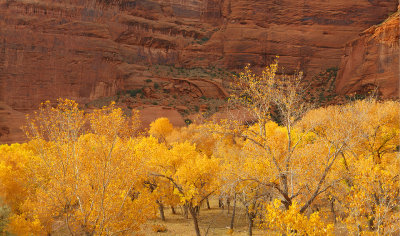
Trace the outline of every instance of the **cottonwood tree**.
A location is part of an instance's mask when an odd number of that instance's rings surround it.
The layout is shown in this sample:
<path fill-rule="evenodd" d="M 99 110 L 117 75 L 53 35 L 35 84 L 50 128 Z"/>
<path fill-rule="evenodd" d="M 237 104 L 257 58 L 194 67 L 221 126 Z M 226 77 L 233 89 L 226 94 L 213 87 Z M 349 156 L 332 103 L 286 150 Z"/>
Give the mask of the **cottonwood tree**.
<path fill-rule="evenodd" d="M 9 225 L 5 225 L 3 229 L 6 232 L 11 232 L 17 234 L 17 235 L 29 233 L 34 234 L 39 234 L 45 230 L 50 230 L 48 229 L 44 229 L 37 215 L 32 221 L 27 221 L 22 217 L 18 217 L 21 215 L 26 216 L 24 202 L 29 198 L 33 198 L 36 190 L 35 180 L 35 173 L 32 167 L 40 160 L 32 151 L 28 144 L 24 143 L 25 144 L 0 145 L 0 196 L 3 200 L 5 205 L 10 207 L 11 212 L 8 215 L 8 219 L 2 219 Z M 20 218 L 20 222 L 16 221 Z"/>
<path fill-rule="evenodd" d="M 152 135 L 160 140 L 160 142 L 162 142 L 166 143 L 166 138 L 170 135 L 173 130 L 174 129 L 172 124 L 170 123 L 169 119 L 165 117 L 162 117 L 157 119 L 150 124 L 149 134 Z"/>
<path fill-rule="evenodd" d="M 234 206 L 231 220 L 230 229 L 233 230 L 234 219 L 236 210 L 235 201 L 240 202 L 246 210 L 246 215 L 248 222 L 248 231 L 251 236 L 255 219 L 260 212 L 259 210 L 263 203 L 271 197 L 269 189 L 258 181 L 268 175 L 265 173 L 270 171 L 269 167 L 264 165 L 268 163 L 266 162 L 262 151 L 258 150 L 247 150 L 247 141 L 241 138 L 235 138 L 231 136 L 220 135 L 220 141 L 217 145 L 214 154 L 216 157 L 220 158 L 223 163 L 224 173 L 221 177 L 223 180 L 223 186 L 221 191 L 225 196 L 234 198 Z"/>
<path fill-rule="evenodd" d="M 135 145 L 135 155 L 143 157 L 146 168 L 145 169 L 145 175 L 142 181 L 144 186 L 151 192 L 155 202 L 158 206 L 160 214 L 161 219 L 165 221 L 164 205 L 174 206 L 179 204 L 180 200 L 179 196 L 175 195 L 174 192 L 175 187 L 168 179 L 158 177 L 153 174 L 158 171 L 161 166 L 165 164 L 162 160 L 164 160 L 163 156 L 168 155 L 169 150 L 165 143 L 161 142 L 161 144 L 158 139 L 153 136 L 149 137 L 141 137 Z"/>
<path fill-rule="evenodd" d="M 209 157 L 213 156 L 215 153 L 215 149 L 217 144 L 220 140 L 218 136 L 210 132 L 209 128 L 207 124 L 191 124 L 185 127 L 175 128 L 167 137 L 167 143 L 174 143 L 179 142 L 181 143 L 186 141 L 190 143 L 195 145 L 197 151 Z M 206 198 L 207 209 L 211 209 L 210 203 L 208 198 Z M 228 210 L 229 212 L 229 207 Z"/>
<path fill-rule="evenodd" d="M 191 144 L 195 144 L 197 150 L 202 153 L 208 156 L 212 156 L 216 145 L 219 140 L 219 136 L 214 135 L 212 131 L 211 133 L 207 124 L 191 124 L 188 126 L 174 129 L 167 137 L 167 142 L 170 143 L 179 142 L 183 142 L 187 141 L 191 143 Z"/>
<path fill-rule="evenodd" d="M 268 166 L 265 176 L 255 176 L 253 181 L 270 189 L 274 195 L 279 198 L 287 210 L 292 204 L 293 200 L 297 198 L 300 205 L 300 213 L 304 213 L 318 196 L 326 192 L 338 180 L 330 174 L 340 154 L 346 147 L 346 143 L 351 137 L 354 125 L 349 123 L 350 127 L 342 130 L 330 129 L 331 135 L 326 135 L 322 132 L 317 132 L 324 122 L 329 122 L 329 118 L 315 120 L 309 115 L 303 118 L 310 106 L 303 100 L 304 90 L 301 83 L 302 73 L 291 76 L 283 75 L 277 76 L 278 64 L 277 60 L 259 75 L 255 75 L 248 67 L 236 77 L 231 101 L 244 107 L 257 118 L 255 125 L 241 125 L 236 123 L 225 125 L 226 130 L 218 132 L 227 133 L 244 138 L 247 142 L 246 146 L 250 153 L 260 153 L 263 157 L 264 166 Z M 280 118 L 281 126 L 271 121 L 271 113 L 276 113 Z M 336 115 L 341 115 L 339 110 Z M 257 168 L 256 164 L 253 168 Z"/>
<path fill-rule="evenodd" d="M 313 213 L 308 217 L 300 212 L 300 207 L 295 200 L 292 205 L 286 210 L 282 209 L 280 201 L 276 199 L 272 202 L 266 204 L 265 211 L 265 218 L 261 226 L 280 234 L 287 235 L 334 235 L 334 224 L 325 224 L 318 211 Z"/>
<path fill-rule="evenodd" d="M 173 144 L 172 148 L 162 155 L 153 156 L 151 166 L 152 171 L 151 175 L 170 181 L 174 187 L 174 194 L 179 197 L 180 201 L 188 210 L 193 220 L 193 224 L 195 229 L 196 235 L 200 236 L 201 234 L 198 222 L 198 217 L 196 209 L 205 200 L 219 189 L 220 185 L 220 161 L 213 157 L 207 157 L 206 155 L 199 153 L 196 149 L 196 147 L 188 142 L 178 143 Z"/>
<path fill-rule="evenodd" d="M 400 182 L 399 178 L 400 170 L 400 162 L 398 149 L 399 143 L 400 122 L 399 119 L 400 107 L 398 102 L 391 101 L 381 102 L 371 99 L 361 101 L 357 101 L 347 105 L 348 112 L 352 113 L 353 119 L 358 119 L 357 128 L 359 135 L 357 139 L 352 139 L 352 148 L 343 155 L 342 164 L 343 168 L 342 175 L 347 180 L 343 184 L 341 195 L 338 197 L 344 205 L 347 216 L 345 222 L 350 232 L 361 234 L 372 231 L 380 235 L 393 234 L 399 230 L 400 218 L 400 213 L 398 209 L 400 206 Z"/>
<path fill-rule="evenodd" d="M 172 193 L 173 187 L 171 183 L 167 180 L 154 177 L 155 176 L 148 175 L 148 177 L 145 181 L 145 185 L 150 189 L 153 194 L 157 195 L 156 202 L 159 208 L 160 216 L 163 221 L 165 221 L 164 205 L 169 203 L 172 209 L 174 209 L 173 207 L 176 203 L 175 199 Z M 173 131 L 175 127 L 170 123 L 169 119 L 165 117 L 162 117 L 157 119 L 150 124 L 149 134 L 155 137 L 162 143 L 168 145 L 167 138 Z M 146 146 L 141 150 L 146 150 L 146 152 L 151 151 L 147 149 L 150 146 Z M 158 145 L 157 142 L 153 144 Z"/>
<path fill-rule="evenodd" d="M 112 105 L 95 111 L 91 115 L 86 115 L 78 108 L 78 104 L 73 101 L 61 99 L 56 107 L 52 107 L 49 102 L 44 103 L 34 115 L 28 119 L 28 125 L 24 128 L 31 139 L 29 144 L 34 155 L 39 160 L 29 167 L 34 171 L 33 181 L 35 186 L 34 193 L 23 201 L 20 213 L 16 212 L 10 223 L 14 233 L 21 234 L 32 234 L 30 224 L 40 224 L 40 230 L 49 232 L 56 219 L 62 219 L 71 235 L 79 234 L 98 235 L 133 232 L 138 231 L 141 224 L 152 214 L 152 199 L 149 193 L 142 187 L 141 176 L 144 172 L 141 157 L 134 155 L 134 148 L 135 140 L 129 137 L 135 132 L 136 121 L 124 116 L 122 110 L 116 108 Z"/>

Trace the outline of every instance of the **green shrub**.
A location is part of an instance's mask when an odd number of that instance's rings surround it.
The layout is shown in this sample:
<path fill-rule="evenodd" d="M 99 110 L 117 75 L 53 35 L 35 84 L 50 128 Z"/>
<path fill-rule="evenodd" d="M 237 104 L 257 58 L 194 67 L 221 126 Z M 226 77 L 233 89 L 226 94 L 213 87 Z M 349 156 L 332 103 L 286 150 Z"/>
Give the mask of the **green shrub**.
<path fill-rule="evenodd" d="M 136 89 L 134 90 L 127 90 L 127 93 L 132 97 L 136 97 L 137 94 L 143 94 L 143 93 L 142 89 Z"/>
<path fill-rule="evenodd" d="M 208 37 L 205 37 L 201 38 L 202 39 L 196 41 L 196 43 L 201 44 L 201 45 L 207 42 L 207 40 L 208 42 L 210 38 Z"/>
<path fill-rule="evenodd" d="M 188 119 L 185 119 L 185 123 L 188 125 L 192 124 L 193 123 L 192 120 Z"/>

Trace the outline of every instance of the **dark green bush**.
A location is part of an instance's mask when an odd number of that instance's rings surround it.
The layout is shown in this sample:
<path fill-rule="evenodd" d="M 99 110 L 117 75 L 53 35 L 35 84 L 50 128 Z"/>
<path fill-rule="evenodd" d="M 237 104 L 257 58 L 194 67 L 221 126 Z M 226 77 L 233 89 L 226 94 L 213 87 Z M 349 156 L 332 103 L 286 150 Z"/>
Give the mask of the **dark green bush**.
<path fill-rule="evenodd" d="M 132 97 L 136 97 L 137 94 L 143 94 L 143 93 L 142 89 L 135 89 L 133 90 L 127 90 L 127 93 Z"/>
<path fill-rule="evenodd" d="M 192 124 L 193 123 L 192 120 L 188 119 L 185 119 L 185 123 L 188 125 Z"/>

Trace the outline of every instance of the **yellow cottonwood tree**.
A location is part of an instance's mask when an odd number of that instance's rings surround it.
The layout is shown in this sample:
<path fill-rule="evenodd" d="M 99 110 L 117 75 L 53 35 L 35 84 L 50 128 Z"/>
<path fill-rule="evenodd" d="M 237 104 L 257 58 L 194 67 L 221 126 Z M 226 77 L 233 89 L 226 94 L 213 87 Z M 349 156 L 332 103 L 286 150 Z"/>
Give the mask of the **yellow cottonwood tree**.
<path fill-rule="evenodd" d="M 245 209 L 248 222 L 248 231 L 249 235 L 252 235 L 253 225 L 260 208 L 265 201 L 272 197 L 267 185 L 261 183 L 262 179 L 270 177 L 271 168 L 268 162 L 264 157 L 265 152 L 261 149 L 252 149 L 248 148 L 249 142 L 240 138 L 226 137 L 220 136 L 220 142 L 217 143 L 214 155 L 223 161 L 224 173 L 221 177 L 223 180 L 223 184 L 222 191 L 225 195 L 234 199 L 234 206 L 236 200 L 243 204 Z M 233 226 L 235 214 L 235 205 L 232 214 L 230 227 L 233 231 Z"/>
<path fill-rule="evenodd" d="M 352 149 L 343 155 L 343 176 L 347 181 L 343 183 L 344 197 L 340 199 L 343 202 L 346 209 L 347 217 L 345 221 L 350 232 L 362 234 L 374 233 L 380 235 L 388 235 L 396 233 L 400 230 L 400 211 L 398 210 L 400 206 L 400 181 L 399 177 L 400 171 L 400 162 L 398 149 L 399 145 L 400 121 L 400 107 L 398 102 L 391 101 L 379 102 L 371 100 L 358 101 L 348 105 L 349 112 L 353 112 L 355 119 L 358 119 L 358 129 L 359 135 L 357 139 L 351 139 Z"/>
<path fill-rule="evenodd" d="M 264 189 L 262 195 L 269 195 L 279 199 L 288 211 L 294 200 L 300 205 L 299 213 L 303 214 L 314 202 L 317 198 L 322 196 L 341 179 L 334 174 L 339 157 L 344 150 L 348 148 L 347 144 L 354 135 L 355 127 L 355 122 L 345 117 L 346 113 L 339 107 L 330 109 L 333 116 L 344 116 L 340 123 L 334 123 L 328 113 L 324 116 L 317 117 L 312 111 L 308 113 L 309 106 L 303 99 L 304 90 L 301 85 L 302 73 L 291 76 L 277 75 L 278 64 L 276 60 L 259 75 L 255 75 L 248 67 L 235 78 L 234 93 L 230 100 L 235 104 L 239 104 L 244 107 L 256 117 L 256 123 L 252 125 L 242 125 L 235 123 L 224 125 L 225 129 L 214 129 L 218 132 L 227 133 L 246 139 L 244 150 L 248 158 L 258 161 L 249 162 L 248 170 L 254 171 L 244 171 L 240 173 L 258 173 L 243 179 L 247 181 L 252 181 L 259 187 Z M 271 122 L 271 113 L 276 113 L 279 118 L 281 125 Z M 264 172 L 258 172 L 259 166 L 263 166 Z M 343 127 L 338 129 L 337 125 Z"/>
<path fill-rule="evenodd" d="M 172 183 L 167 179 L 158 177 L 153 175 L 160 167 L 159 165 L 165 164 L 159 160 L 163 160 L 163 156 L 168 154 L 168 149 L 164 142 L 160 143 L 159 144 L 159 140 L 152 136 L 148 137 L 141 137 L 135 145 L 135 155 L 143 157 L 144 162 L 146 167 L 143 171 L 144 173 L 142 181 L 145 187 L 151 192 L 153 197 L 159 208 L 160 216 L 162 220 L 165 220 L 164 210 L 164 206 L 167 205 L 174 206 L 180 204 L 180 197 L 174 194 L 174 187 Z"/>
<path fill-rule="evenodd" d="M 30 150 L 27 144 L 13 144 L 11 145 L 0 145 L 0 196 L 5 202 L 8 205 L 15 211 L 20 211 L 21 204 L 25 199 L 31 195 L 34 188 L 32 180 L 34 176 L 34 174 L 30 168 L 31 164 L 39 160 L 34 156 L 32 150 Z"/>
<path fill-rule="evenodd" d="M 35 232 L 21 232 L 21 229 L 31 230 L 28 226 L 40 222 L 41 230 L 49 232 L 56 219 L 61 219 L 71 234 L 105 235 L 138 231 L 141 224 L 152 214 L 152 199 L 140 180 L 144 167 L 141 157 L 136 155 L 134 151 L 135 140 L 128 137 L 135 131 L 135 122 L 124 116 L 122 110 L 112 106 L 94 111 L 91 115 L 85 115 L 74 101 L 61 99 L 56 107 L 52 107 L 50 103 L 45 103 L 33 117 L 28 120 L 28 124 L 25 129 L 28 135 L 32 140 L 29 144 L 34 154 L 37 158 L 35 165 L 31 166 L 35 174 L 33 180 L 35 188 L 34 193 L 22 203 L 21 209 L 11 220 L 11 231 L 20 234 L 31 234 Z"/>
<path fill-rule="evenodd" d="M 220 186 L 220 161 L 213 157 L 207 157 L 206 155 L 199 153 L 196 149 L 196 147 L 188 142 L 174 144 L 173 147 L 162 155 L 158 156 L 153 156 L 152 166 L 153 166 L 151 175 L 166 179 L 172 183 L 174 187 L 174 194 L 179 196 L 180 202 L 187 207 L 192 217 L 195 230 L 197 235 L 201 235 L 200 229 L 198 224 L 198 220 L 195 208 L 200 205 L 203 201 L 218 190 Z"/>
<path fill-rule="evenodd" d="M 333 230 L 335 225 L 324 223 L 320 216 L 319 212 L 314 212 L 308 217 L 301 213 L 300 212 L 300 207 L 295 200 L 292 205 L 287 209 L 281 209 L 281 205 L 280 200 L 276 199 L 265 206 L 265 218 L 261 226 L 271 230 L 278 235 L 308 235 L 315 236 L 319 235 L 323 236 L 328 235 L 334 235 Z"/>
<path fill-rule="evenodd" d="M 162 142 L 166 142 L 166 139 L 169 134 L 173 131 L 173 126 L 170 122 L 168 118 L 164 117 L 162 117 L 155 120 L 155 121 L 150 124 L 150 127 L 149 134 L 152 135 L 157 138 Z"/>
<path fill-rule="evenodd" d="M 25 218 L 26 214 L 24 213 L 24 202 L 29 198 L 34 197 L 36 187 L 34 179 L 35 179 L 35 173 L 32 167 L 38 161 L 40 161 L 37 156 L 33 155 L 33 152 L 27 144 L 14 144 L 10 145 L 0 145 L 0 196 L 6 205 L 10 206 L 12 213 L 7 220 L 9 224 L 5 228 L 6 232 L 11 232 L 17 235 L 23 235 L 28 233 L 35 234 L 39 234 L 44 231 L 44 229 L 37 215 L 32 221 L 27 221 Z"/>
<path fill-rule="evenodd" d="M 213 154 L 215 146 L 218 141 L 218 139 L 210 130 L 207 124 L 191 124 L 188 126 L 174 129 L 167 137 L 167 142 L 170 143 L 179 142 L 183 142 L 187 141 L 193 144 L 196 144 L 196 149 L 210 157 Z"/>
<path fill-rule="evenodd" d="M 254 149 L 262 149 L 273 169 L 272 173 L 276 173 L 278 182 L 270 185 L 282 195 L 282 201 L 287 208 L 291 205 L 291 201 L 298 194 L 289 192 L 289 176 L 293 168 L 293 156 L 302 138 L 302 133 L 293 134 L 294 126 L 295 122 L 303 115 L 306 110 L 305 102 L 301 98 L 303 90 L 300 83 L 302 75 L 300 74 L 293 76 L 277 76 L 278 64 L 277 60 L 262 71 L 261 75 L 255 75 L 248 67 L 235 78 L 234 88 L 234 92 L 231 98 L 232 102 L 237 103 L 246 108 L 257 118 L 257 123 L 248 129 L 245 125 L 241 127 L 237 125 L 233 126 L 235 135 L 243 137 L 251 142 L 255 145 Z M 271 128 L 272 134 L 267 133 L 267 125 L 270 119 L 271 111 L 273 107 L 277 110 L 282 117 L 282 122 L 284 126 L 283 132 L 276 132 Z M 280 140 L 276 142 L 278 136 Z"/>

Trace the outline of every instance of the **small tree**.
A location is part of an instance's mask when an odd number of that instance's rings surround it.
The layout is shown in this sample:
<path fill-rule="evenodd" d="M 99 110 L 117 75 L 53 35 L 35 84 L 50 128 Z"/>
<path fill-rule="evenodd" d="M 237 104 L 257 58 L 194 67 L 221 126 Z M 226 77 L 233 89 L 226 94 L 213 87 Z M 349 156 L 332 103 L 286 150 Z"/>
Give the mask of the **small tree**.
<path fill-rule="evenodd" d="M 149 134 L 152 135 L 160 140 L 160 141 L 165 143 L 166 141 L 167 136 L 173 131 L 173 126 L 170 122 L 168 118 L 162 117 L 155 120 L 155 121 L 150 124 L 150 127 Z"/>

